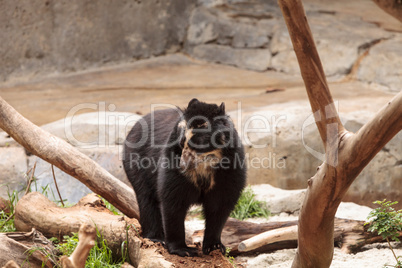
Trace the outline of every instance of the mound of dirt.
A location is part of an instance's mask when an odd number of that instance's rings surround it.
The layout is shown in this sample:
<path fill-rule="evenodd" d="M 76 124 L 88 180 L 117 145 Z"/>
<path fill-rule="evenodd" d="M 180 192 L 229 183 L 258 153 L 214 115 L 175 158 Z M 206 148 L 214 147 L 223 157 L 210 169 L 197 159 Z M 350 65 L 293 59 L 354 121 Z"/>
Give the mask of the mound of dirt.
<path fill-rule="evenodd" d="M 222 268 L 231 268 L 234 266 L 230 263 L 229 259 L 222 255 L 220 251 L 216 250 L 210 253 L 210 255 L 204 255 L 202 252 L 201 246 L 198 242 L 196 245 L 189 245 L 198 249 L 198 256 L 192 257 L 181 257 L 177 255 L 173 255 L 168 253 L 167 249 L 160 243 L 154 243 L 147 239 L 143 239 L 142 248 L 155 248 L 156 252 L 161 254 L 165 260 L 173 264 L 175 268 L 197 268 L 201 267 L 208 268 L 210 267 L 213 268 L 217 267 Z M 236 263 L 236 267 L 244 267 L 240 264 Z"/>

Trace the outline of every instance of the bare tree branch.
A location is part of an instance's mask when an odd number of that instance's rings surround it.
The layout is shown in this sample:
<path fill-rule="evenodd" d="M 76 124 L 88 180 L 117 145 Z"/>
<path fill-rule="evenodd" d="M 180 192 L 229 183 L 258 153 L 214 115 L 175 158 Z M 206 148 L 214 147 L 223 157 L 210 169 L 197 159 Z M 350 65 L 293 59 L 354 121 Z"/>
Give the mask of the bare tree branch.
<path fill-rule="evenodd" d="M 300 67 L 301 72 L 315 117 L 317 126 L 326 149 L 326 158 L 324 163 L 319 167 L 317 173 L 308 182 L 308 188 L 299 218 L 298 249 L 292 267 L 329 267 L 332 261 L 333 253 L 334 217 L 339 204 L 350 185 L 368 163 L 389 140 L 401 130 L 402 122 L 402 92 L 385 106 L 371 121 L 361 128 L 357 134 L 347 132 L 344 128 L 335 109 L 318 53 L 309 27 L 301 0 L 278 0 L 283 13 Z"/>
<path fill-rule="evenodd" d="M 336 110 L 326 79 L 322 65 L 318 54 L 310 28 L 308 24 L 303 6 L 300 0 L 296 1 L 290 0 L 279 0 L 279 4 L 286 22 L 297 58 L 300 66 L 303 65 L 301 72 L 306 88 L 312 109 L 321 138 L 325 146 L 328 139 L 327 127 L 336 123 L 338 132 L 341 133 L 345 130 L 336 111 Z"/>
<path fill-rule="evenodd" d="M 402 90 L 390 101 L 367 123 L 356 133 L 348 145 L 349 149 L 344 148 L 351 152 L 349 159 L 344 161 L 349 162 L 350 168 L 358 167 L 362 162 L 365 165 L 402 129 Z M 355 172 L 358 172 L 362 171 L 356 168 Z M 358 152 L 359 157 L 355 157 Z M 356 152 L 354 155 L 353 152 Z"/>
<path fill-rule="evenodd" d="M 19 143 L 29 151 L 34 154 L 79 180 L 94 192 L 102 196 L 122 212 L 129 217 L 139 218 L 139 212 L 135 194 L 132 188 L 117 179 L 91 159 L 63 140 L 50 134 L 32 123 L 21 115 L 3 99 L 0 96 L 0 127 Z"/>

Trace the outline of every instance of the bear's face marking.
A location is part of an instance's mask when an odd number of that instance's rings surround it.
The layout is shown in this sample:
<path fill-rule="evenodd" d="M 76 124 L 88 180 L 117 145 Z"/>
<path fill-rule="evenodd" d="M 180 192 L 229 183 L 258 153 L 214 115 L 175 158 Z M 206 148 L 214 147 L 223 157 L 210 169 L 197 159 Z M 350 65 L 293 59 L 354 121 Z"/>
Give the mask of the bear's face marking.
<path fill-rule="evenodd" d="M 186 120 L 182 120 L 178 123 L 178 127 L 182 129 L 182 140 L 181 142 L 182 152 L 180 160 L 180 167 L 183 174 L 191 180 L 194 185 L 207 191 L 213 188 L 215 183 L 214 178 L 214 170 L 219 163 L 222 157 L 222 151 L 219 149 L 215 149 L 204 152 L 197 150 L 197 145 L 191 140 L 194 135 L 203 135 L 201 131 L 199 134 L 198 129 L 209 130 L 210 123 L 206 121 L 197 125 L 196 131 L 192 128 L 187 128 L 187 124 Z"/>

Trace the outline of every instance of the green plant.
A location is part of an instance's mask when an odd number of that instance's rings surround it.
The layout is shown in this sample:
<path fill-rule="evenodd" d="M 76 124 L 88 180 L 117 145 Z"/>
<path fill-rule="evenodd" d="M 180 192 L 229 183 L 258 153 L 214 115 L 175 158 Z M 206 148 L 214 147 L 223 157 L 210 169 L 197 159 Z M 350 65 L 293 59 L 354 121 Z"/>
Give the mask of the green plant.
<path fill-rule="evenodd" d="M 114 215 L 121 215 L 121 212 L 109 202 L 105 199 L 102 196 L 101 198 L 103 201 L 107 209 L 111 211 Z"/>
<path fill-rule="evenodd" d="M 29 266 L 29 257 L 33 255 L 36 252 L 40 252 L 44 257 L 45 255 L 45 259 L 42 263 L 41 267 L 46 267 L 48 260 L 55 264 L 54 268 L 61 268 L 61 266 L 57 263 L 58 258 L 55 254 L 43 247 L 33 247 L 29 249 L 27 253 L 27 257 L 25 261 L 23 262 L 22 266 L 24 267 L 25 262 L 29 268 L 30 264 Z"/>
<path fill-rule="evenodd" d="M 234 267 L 236 268 L 235 260 L 234 257 L 229 255 L 231 250 L 231 248 L 229 247 L 226 248 L 225 256 L 231 264 L 233 268 Z"/>
<path fill-rule="evenodd" d="M 16 231 L 16 229 L 14 223 L 14 218 L 13 216 L 15 211 L 15 207 L 19 199 L 19 195 L 18 197 L 19 192 L 14 190 L 11 193 L 8 187 L 7 193 L 8 197 L 9 205 L 8 211 L 0 211 L 0 232 L 12 232 Z"/>
<path fill-rule="evenodd" d="M 123 263 L 127 261 L 126 240 L 122 246 L 123 257 L 116 260 L 113 256 L 111 249 L 108 247 L 107 242 L 103 237 L 97 229 L 97 242 L 91 250 L 87 259 L 85 267 L 87 268 L 104 267 L 115 268 L 120 267 Z M 73 233 L 72 236 L 64 236 L 64 242 L 57 245 L 57 248 L 61 251 L 63 255 L 70 256 L 77 246 L 78 244 L 78 233 Z"/>
<path fill-rule="evenodd" d="M 367 219 L 370 220 L 364 224 L 369 226 L 368 231 L 372 232 L 376 232 L 381 235 L 383 239 L 387 241 L 388 245 L 392 252 L 397 262 L 397 264 L 393 266 L 391 265 L 384 265 L 398 268 L 402 268 L 402 256 L 397 257 L 391 245 L 390 240 L 399 241 L 398 237 L 402 229 L 402 210 L 394 211 L 396 210 L 392 207 L 399 202 L 386 201 L 386 198 L 382 201 L 376 201 L 372 203 L 379 205 L 379 207 L 372 210 L 369 214 Z"/>
<path fill-rule="evenodd" d="M 249 218 L 258 217 L 264 217 L 266 218 L 270 216 L 270 212 L 267 208 L 266 203 L 255 199 L 255 195 L 251 188 L 252 187 L 246 187 L 243 191 L 235 207 L 230 216 L 237 219 L 242 220 Z"/>

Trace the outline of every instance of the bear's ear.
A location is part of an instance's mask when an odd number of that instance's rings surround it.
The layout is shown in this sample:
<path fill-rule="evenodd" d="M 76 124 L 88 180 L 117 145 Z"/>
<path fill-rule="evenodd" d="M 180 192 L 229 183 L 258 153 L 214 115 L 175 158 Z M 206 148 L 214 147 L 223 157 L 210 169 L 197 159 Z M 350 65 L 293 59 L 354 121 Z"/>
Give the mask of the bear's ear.
<path fill-rule="evenodd" d="M 199 102 L 199 100 L 195 98 L 194 98 L 189 102 L 188 107 L 189 107 L 195 104 L 198 104 Z"/>
<path fill-rule="evenodd" d="M 224 115 L 225 113 L 225 105 L 223 101 L 219 107 L 219 114 Z"/>

